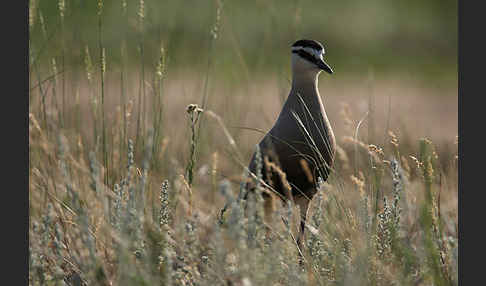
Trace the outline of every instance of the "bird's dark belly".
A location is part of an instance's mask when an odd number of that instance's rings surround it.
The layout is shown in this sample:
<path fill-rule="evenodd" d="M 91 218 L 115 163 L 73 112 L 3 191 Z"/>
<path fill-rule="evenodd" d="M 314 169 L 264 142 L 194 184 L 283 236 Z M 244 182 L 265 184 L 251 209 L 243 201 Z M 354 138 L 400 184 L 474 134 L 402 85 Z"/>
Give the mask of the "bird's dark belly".
<path fill-rule="evenodd" d="M 265 161 L 262 172 L 263 180 L 271 185 L 273 189 L 285 197 L 287 197 L 289 193 L 288 187 L 290 186 L 291 193 L 293 197 L 304 196 L 311 198 L 316 192 L 316 182 L 319 175 L 318 168 L 319 164 L 314 152 L 309 147 L 302 144 L 300 146 L 292 144 L 292 148 L 281 148 L 277 145 L 261 144 L 261 150 Z M 254 164 L 251 169 L 255 170 Z"/>
<path fill-rule="evenodd" d="M 292 194 L 294 197 L 299 196 L 306 196 L 311 198 L 315 194 L 316 190 L 315 182 L 313 181 L 313 177 L 308 177 L 308 174 L 307 174 L 301 170 L 295 170 L 292 172 L 286 172 L 287 176 L 287 180 L 292 188 Z M 312 181 L 309 180 L 312 179 Z"/>
<path fill-rule="evenodd" d="M 329 142 L 324 142 L 322 138 L 326 138 L 327 134 L 324 130 L 313 128 L 308 128 L 307 138 L 311 136 L 312 140 L 306 140 L 301 131 L 298 131 L 294 121 L 284 121 L 288 118 L 282 118 L 279 124 L 287 126 L 281 129 L 277 124 L 263 139 L 259 144 L 261 153 L 264 161 L 270 162 L 270 164 L 264 162 L 262 172 L 262 179 L 276 191 L 285 197 L 289 196 L 289 190 L 293 197 L 301 196 L 305 196 L 311 199 L 316 192 L 316 184 L 320 176 L 325 181 L 329 172 L 329 167 L 332 163 L 334 146 L 333 141 Z M 250 164 L 250 172 L 256 173 L 255 153 Z"/>
<path fill-rule="evenodd" d="M 304 195 L 310 197 L 312 197 L 316 191 L 317 172 L 315 163 L 315 159 L 311 157 L 310 153 L 296 153 L 282 154 L 279 156 L 280 166 L 282 166 L 282 171 L 286 174 L 286 178 L 292 188 L 292 196 L 300 196 Z"/>

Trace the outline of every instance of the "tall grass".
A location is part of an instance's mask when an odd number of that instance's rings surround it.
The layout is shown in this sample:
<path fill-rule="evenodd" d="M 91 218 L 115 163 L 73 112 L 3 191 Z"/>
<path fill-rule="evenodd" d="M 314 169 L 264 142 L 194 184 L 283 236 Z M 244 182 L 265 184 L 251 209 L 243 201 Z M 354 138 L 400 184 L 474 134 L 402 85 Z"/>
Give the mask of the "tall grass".
<path fill-rule="evenodd" d="M 144 31 L 145 11 L 144 0 L 140 0 L 138 10 L 137 16 L 138 28 L 138 37 L 139 41 L 138 46 L 140 57 L 140 64 L 141 68 L 139 88 L 138 104 L 137 121 L 137 131 L 135 147 L 139 146 L 139 139 L 143 138 L 142 130 L 145 126 L 145 116 L 146 102 L 145 91 L 145 72 L 144 49 Z M 143 139 L 142 142 L 143 145 Z"/>
<path fill-rule="evenodd" d="M 101 129 L 103 162 L 107 173 L 109 169 L 108 155 L 107 144 L 106 131 L 105 108 L 105 82 L 106 64 L 106 60 L 105 49 L 103 45 L 103 10 L 103 0 L 98 0 L 98 42 L 99 54 L 100 82 L 100 87 L 101 105 L 100 109 L 101 113 L 101 121 L 102 125 Z M 108 180 L 109 174 L 108 172 L 105 176 L 105 184 L 110 185 Z"/>
<path fill-rule="evenodd" d="M 144 2 L 140 1 L 135 11 L 137 24 L 132 28 L 128 2 L 123 2 L 120 16 L 126 21 L 119 51 L 106 46 L 104 24 L 109 21 L 106 2 L 99 1 L 97 21 L 91 25 L 97 33 L 98 60 L 93 61 L 90 52 L 94 48 L 87 43 L 81 45 L 81 55 L 70 55 L 73 50 L 62 29 L 52 37 L 62 39 L 60 72 L 55 57 L 46 62 L 40 60 L 39 49 L 45 46 L 53 49 L 38 1 L 31 1 L 30 29 L 36 30 L 44 36 L 31 40 L 29 134 L 29 284 L 108 285 L 452 285 L 458 285 L 457 180 L 457 151 L 411 135 L 399 136 L 401 129 L 380 130 L 374 108 L 376 97 L 368 97 L 369 107 L 365 112 L 352 112 L 344 107 L 341 120 L 349 127 L 340 133 L 336 163 L 328 181 L 319 183 L 317 196 L 311 202 L 302 249 L 298 249 L 296 241 L 300 211 L 290 202 L 281 205 L 276 199 L 270 213 L 265 213 L 259 174 L 249 175 L 246 165 L 256 141 L 247 144 L 232 113 L 239 108 L 242 113 L 259 114 L 258 120 L 265 121 L 265 115 L 259 113 L 247 86 L 231 86 L 230 91 L 244 90 L 245 97 L 241 102 L 236 95 L 226 104 L 227 92 L 211 92 L 209 81 L 216 86 L 228 83 L 210 72 L 220 64 L 211 51 L 217 43 L 214 37 L 226 37 L 224 30 L 233 28 L 224 20 L 222 2 L 216 1 L 215 17 L 207 21 L 205 44 L 210 49 L 207 65 L 196 81 L 199 89 L 189 98 L 171 88 L 175 85 L 190 85 L 190 77 L 179 83 L 171 74 L 169 41 L 161 40 L 154 57 L 144 51 L 145 36 L 151 22 Z M 138 34 L 139 57 L 129 64 L 128 35 L 132 29 Z M 68 57 L 79 57 L 79 66 L 72 67 L 84 71 L 82 78 L 72 78 L 64 62 Z M 79 89 L 74 103 L 65 88 L 73 81 L 86 82 Z M 246 179 L 256 180 L 257 192 L 243 201 Z M 61 22 L 67 20 L 65 10 L 72 2 L 58 1 Z M 130 85 L 139 87 L 137 101 L 131 89 Z M 375 137 L 377 133 L 386 134 L 383 144 Z M 360 136 L 366 127 L 369 135 L 365 140 Z M 276 98 L 272 98 L 266 108 L 272 108 Z M 372 114 L 373 122 L 367 121 L 366 112 Z M 295 31 L 302 29 L 295 18 Z M 202 141 L 199 133 L 212 139 Z M 260 90 L 262 98 L 271 92 Z M 57 101 L 60 92 L 63 99 L 60 105 Z M 56 75 L 63 71 L 61 83 Z"/>
<path fill-rule="evenodd" d="M 66 11 L 66 5 L 65 0 L 59 0 L 58 5 L 59 12 L 60 18 L 60 22 L 61 32 L 60 30 L 61 38 L 61 67 L 63 71 L 66 69 L 65 60 L 65 30 L 64 26 L 65 26 L 64 22 Z M 62 116 L 63 120 L 60 123 L 62 127 L 65 120 L 65 116 L 66 108 L 65 110 L 66 104 L 66 91 L 65 86 L 66 80 L 65 73 L 63 73 L 62 76 Z M 56 74 L 57 72 L 53 73 Z"/>

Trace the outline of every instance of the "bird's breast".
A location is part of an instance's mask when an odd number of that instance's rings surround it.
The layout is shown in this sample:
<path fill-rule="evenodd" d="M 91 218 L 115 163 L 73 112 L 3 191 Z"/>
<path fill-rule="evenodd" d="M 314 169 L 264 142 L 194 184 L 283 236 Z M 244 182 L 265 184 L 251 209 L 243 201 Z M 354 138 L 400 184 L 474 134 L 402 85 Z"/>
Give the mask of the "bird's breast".
<path fill-rule="evenodd" d="M 266 144 L 265 148 L 273 149 L 278 158 L 280 164 L 288 172 L 301 172 L 302 164 L 303 159 L 310 170 L 332 165 L 335 152 L 335 139 L 329 122 L 324 114 L 318 109 L 296 109 L 286 112 L 282 112 L 274 126 L 267 136 L 271 137 L 271 144 Z"/>

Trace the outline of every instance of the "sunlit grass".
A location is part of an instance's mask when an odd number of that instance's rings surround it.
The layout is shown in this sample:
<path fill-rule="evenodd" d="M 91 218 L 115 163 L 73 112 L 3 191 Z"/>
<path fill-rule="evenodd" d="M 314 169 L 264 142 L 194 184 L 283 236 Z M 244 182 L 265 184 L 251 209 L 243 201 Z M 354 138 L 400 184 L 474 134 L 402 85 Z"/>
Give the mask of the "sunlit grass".
<path fill-rule="evenodd" d="M 41 37 L 31 41 L 29 112 L 29 285 L 55 284 L 63 280 L 70 285 L 329 285 L 458 285 L 457 174 L 457 129 L 456 116 L 457 97 L 454 82 L 444 88 L 424 87 L 424 83 L 398 77 L 358 80 L 345 76 L 321 77 L 320 88 L 324 103 L 337 137 L 337 159 L 329 181 L 319 185 L 319 191 L 311 203 L 301 264 L 295 240 L 299 213 L 295 205 L 275 203 L 272 214 L 264 214 L 260 195 L 245 202 L 240 195 L 248 178 L 246 167 L 257 142 L 276 118 L 289 87 L 286 71 L 264 75 L 262 70 L 252 75 L 250 65 L 241 53 L 245 46 L 234 37 L 231 51 L 236 54 L 229 65 L 240 67 L 233 75 L 217 69 L 223 65 L 216 53 L 220 38 L 228 36 L 224 12 L 226 2 L 215 3 L 211 20 L 205 28 L 206 66 L 199 70 L 188 70 L 172 64 L 170 42 L 160 39 L 155 54 L 145 53 L 149 4 L 139 0 L 136 7 L 121 4 L 119 16 L 130 28 L 129 7 L 137 10 L 138 55 L 127 52 L 129 38 L 125 32 L 116 50 L 105 44 L 106 3 L 99 1 L 96 45 L 83 44 L 75 49 L 62 45 L 58 55 L 45 61 L 40 55 L 57 53 L 55 48 L 48 45 L 53 37 L 65 38 L 66 32 L 46 25 L 39 9 L 32 8 L 29 29 L 40 29 Z M 60 18 L 64 24 L 70 20 L 70 1 L 59 1 Z M 65 64 L 77 56 L 80 63 L 72 67 Z M 115 61 L 113 54 L 119 54 L 122 61 Z M 38 1 L 30 1 L 32 7 L 38 7 Z"/>

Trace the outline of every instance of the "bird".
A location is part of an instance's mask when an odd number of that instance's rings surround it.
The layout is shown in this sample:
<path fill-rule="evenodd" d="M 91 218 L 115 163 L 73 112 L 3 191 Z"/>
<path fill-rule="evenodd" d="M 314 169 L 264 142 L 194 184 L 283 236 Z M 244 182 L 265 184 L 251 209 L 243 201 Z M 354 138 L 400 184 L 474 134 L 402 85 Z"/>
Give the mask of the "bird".
<path fill-rule="evenodd" d="M 332 168 L 336 151 L 336 141 L 318 89 L 318 77 L 322 70 L 333 75 L 333 70 L 324 60 L 325 50 L 323 45 L 316 40 L 301 39 L 291 45 L 291 65 L 292 79 L 290 92 L 274 125 L 262 138 L 251 158 L 248 168 L 254 179 L 259 172 L 266 191 L 261 193 L 265 203 L 265 212 L 269 212 L 267 202 L 273 199 L 272 193 L 285 202 L 289 200 L 300 207 L 300 224 L 297 245 L 301 254 L 302 245 L 309 203 L 317 192 L 319 181 L 327 181 Z M 253 193 L 258 184 L 257 180 L 251 179 L 246 182 L 246 198 Z"/>

